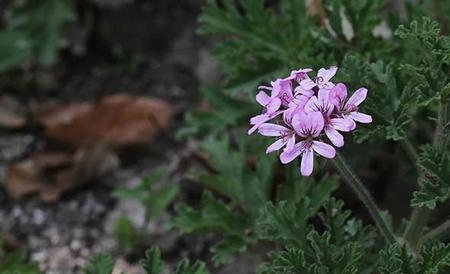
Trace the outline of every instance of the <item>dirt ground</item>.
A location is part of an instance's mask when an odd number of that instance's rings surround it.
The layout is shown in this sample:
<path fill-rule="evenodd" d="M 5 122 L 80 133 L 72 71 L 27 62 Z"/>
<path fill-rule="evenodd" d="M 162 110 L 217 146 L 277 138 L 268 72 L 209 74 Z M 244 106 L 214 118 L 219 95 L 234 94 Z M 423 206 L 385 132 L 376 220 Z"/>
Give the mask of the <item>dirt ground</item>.
<path fill-rule="evenodd" d="M 81 267 L 97 252 L 110 252 L 117 260 L 117 265 L 129 273 L 135 273 L 137 259 L 143 256 L 145 249 L 152 245 L 159 245 L 169 266 L 183 256 L 208 260 L 208 248 L 212 237 L 184 236 L 167 228 L 166 222 L 171 212 L 166 213 L 160 220 L 152 220 L 144 229 L 147 233 L 134 250 L 125 252 L 119 248 L 112 230 L 117 217 L 125 215 L 136 225 L 143 225 L 145 208 L 132 199 L 116 199 L 111 196 L 111 191 L 120 186 L 132 186 L 138 183 L 140 178 L 156 167 L 169 164 L 178 158 L 185 145 L 181 142 L 172 137 L 182 121 L 182 112 L 197 102 L 200 82 L 214 82 L 220 78 L 216 64 L 207 52 L 212 41 L 196 35 L 197 19 L 202 1 L 198 0 L 178 1 L 143 1 L 123 0 L 107 1 L 99 0 L 77 2 L 77 13 L 81 15 L 77 22 L 67 27 L 70 47 L 62 52 L 60 62 L 53 67 L 46 69 L 32 69 L 24 74 L 8 74 L 0 77 L 1 97 L 26 114 L 29 110 L 30 105 L 46 103 L 50 101 L 61 102 L 87 101 L 93 102 L 107 95 L 119 93 L 160 98 L 170 103 L 177 113 L 167 132 L 151 143 L 122 149 L 120 153 L 121 167 L 111 174 L 90 182 L 86 185 L 63 195 L 57 202 L 45 203 L 35 194 L 17 201 L 8 196 L 4 189 L 0 187 L 0 229 L 29 254 L 31 260 L 38 263 L 41 270 L 46 273 L 79 273 Z M 18 130 L 0 130 L 0 181 L 4 181 L 6 165 L 19 161 L 50 144 L 40 127 L 31 126 Z M 258 260 L 251 256 L 237 259 L 243 262 L 238 268 L 217 270 L 221 273 L 244 273 Z M 192 197 L 199 196 L 199 187 L 183 186 Z M 190 199 L 188 194 L 178 199 Z"/>

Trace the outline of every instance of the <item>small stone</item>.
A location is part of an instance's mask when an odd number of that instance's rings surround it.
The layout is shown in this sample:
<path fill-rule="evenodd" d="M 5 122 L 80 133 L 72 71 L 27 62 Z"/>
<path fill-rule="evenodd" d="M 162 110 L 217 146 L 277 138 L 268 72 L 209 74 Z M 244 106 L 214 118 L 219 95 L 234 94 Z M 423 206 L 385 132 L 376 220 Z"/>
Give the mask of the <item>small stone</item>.
<path fill-rule="evenodd" d="M 70 248 L 75 251 L 79 251 L 83 245 L 83 243 L 79 240 L 75 239 L 73 240 L 72 240 L 70 244 Z"/>
<path fill-rule="evenodd" d="M 41 225 L 45 222 L 46 218 L 45 212 L 43 210 L 39 209 L 35 209 L 33 212 L 32 222 L 35 224 L 40 226 Z"/>

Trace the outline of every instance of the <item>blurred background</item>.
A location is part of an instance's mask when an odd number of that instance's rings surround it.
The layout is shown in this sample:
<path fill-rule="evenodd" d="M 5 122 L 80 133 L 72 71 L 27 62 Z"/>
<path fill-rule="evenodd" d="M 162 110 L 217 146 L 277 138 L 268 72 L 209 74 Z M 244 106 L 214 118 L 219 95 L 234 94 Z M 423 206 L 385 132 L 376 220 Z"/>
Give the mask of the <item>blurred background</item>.
<path fill-rule="evenodd" d="M 174 133 L 180 125 L 184 111 L 198 102 L 199 82 L 212 83 L 219 79 L 217 65 L 208 53 L 209 43 L 207 38 L 196 35 L 197 19 L 203 0 L 168 1 L 146 0 L 55 0 L 19 1 L 1 0 L 0 5 L 1 16 L 0 47 L 0 187 L 0 226 L 3 250 L 21 265 L 29 260 L 36 263 L 43 273 L 77 273 L 96 252 L 109 252 L 113 254 L 118 268 L 128 274 L 139 268 L 133 266 L 150 245 L 160 245 L 164 253 L 175 259 L 188 253 L 200 258 L 206 251 L 207 237 L 183 236 L 168 229 L 166 207 L 176 196 L 179 187 L 168 182 L 161 186 L 159 167 L 181 168 L 183 159 L 189 153 L 185 143 L 181 143 L 174 138 Z M 156 199 L 148 199 L 144 183 L 155 190 Z M 193 195 L 200 195 L 194 190 Z"/>
<path fill-rule="evenodd" d="M 150 246 L 159 246 L 168 268 L 173 269 L 179 258 L 201 259 L 216 273 L 252 273 L 266 256 L 269 248 L 263 243 L 236 257 L 231 265 L 213 266 L 210 249 L 221 235 L 186 235 L 169 226 L 177 204 L 181 202 L 198 209 L 203 189 L 191 171 L 200 170 L 221 175 L 220 165 L 236 156 L 244 162 L 242 166 L 254 173 L 258 154 L 265 145 L 262 138 L 245 136 L 248 118 L 259 111 L 254 101 L 255 86 L 302 66 L 328 66 L 343 60 L 347 53 L 360 53 L 374 62 L 386 52 L 395 55 L 392 33 L 386 22 L 390 20 L 396 27 L 406 14 L 400 1 L 376 1 L 374 9 L 382 8 L 380 13 L 367 9 L 371 16 L 350 18 L 368 23 L 369 27 L 355 28 L 355 41 L 346 37 L 348 30 L 344 25 L 338 34 L 343 43 L 335 43 L 335 35 L 323 27 L 324 11 L 314 4 L 322 1 L 310 0 L 305 14 L 312 15 L 310 32 L 323 38 L 318 44 L 309 35 L 292 38 L 308 40 L 293 44 L 287 34 L 292 30 L 279 31 L 286 41 L 271 41 L 289 49 L 286 56 L 278 56 L 262 43 L 248 43 L 248 48 L 240 47 L 253 39 L 227 33 L 215 20 L 213 7 L 203 18 L 206 32 L 229 35 L 221 38 L 198 34 L 198 18 L 206 1 L 202 0 L 0 0 L 0 273 L 5 273 L 13 265 L 21 273 L 41 273 L 62 274 L 82 273 L 82 269 L 96 253 L 110 253 L 114 261 L 115 273 L 142 273 L 138 263 Z M 406 160 L 405 154 L 394 141 L 382 138 L 361 144 L 348 143 L 343 154 L 351 154 L 350 161 L 369 188 L 380 207 L 389 209 L 396 227 L 402 227 L 402 218 L 409 217 L 411 193 L 416 187 L 414 162 Z M 369 224 L 370 216 L 344 185 L 335 193 L 356 216 Z M 279 18 L 268 23 L 270 31 L 249 30 L 276 40 L 277 26 L 287 20 Z M 272 157 L 273 189 L 283 180 L 281 170 Z M 425 131 L 429 125 L 417 124 L 411 132 L 421 142 L 427 139 Z M 221 137 L 202 146 L 207 153 L 200 153 L 199 144 L 208 133 Z M 263 4 L 277 14 L 280 0 L 266 0 Z M 204 156 L 230 155 L 230 159 L 219 158 L 218 168 Z M 334 25 L 341 25 L 343 18 L 336 10 L 324 9 L 335 17 Z M 210 185 L 206 188 L 225 201 L 234 201 Z M 430 223 L 448 216 L 448 202 Z M 225 91 L 222 74 L 213 53 L 218 57 L 227 81 Z M 261 17 L 252 22 L 257 27 L 265 27 Z M 236 5 L 236 17 L 240 17 L 242 6 Z M 436 9 L 436 14 L 447 13 L 449 9 Z M 223 48 L 215 47 L 227 39 L 228 43 Z M 326 171 L 331 169 L 325 162 L 320 168 Z M 383 24 L 371 27 L 381 17 Z M 226 13 L 218 13 L 226 23 Z M 255 59 L 240 60 L 244 55 Z M 304 43 L 309 51 L 301 52 Z M 330 1 L 339 7 L 340 1 Z M 239 60 L 242 66 L 233 67 Z"/>

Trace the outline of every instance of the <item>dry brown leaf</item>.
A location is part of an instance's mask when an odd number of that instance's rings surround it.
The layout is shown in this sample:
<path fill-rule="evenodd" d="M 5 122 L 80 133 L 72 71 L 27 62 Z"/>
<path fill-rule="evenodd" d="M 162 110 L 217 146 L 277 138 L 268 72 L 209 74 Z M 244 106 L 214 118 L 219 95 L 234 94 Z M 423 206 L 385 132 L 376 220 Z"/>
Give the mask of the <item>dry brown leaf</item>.
<path fill-rule="evenodd" d="M 0 127 L 11 129 L 14 129 L 23 127 L 26 123 L 26 117 L 14 111 L 8 106 L 7 105 L 0 102 Z"/>
<path fill-rule="evenodd" d="M 58 200 L 62 194 L 76 188 L 117 168 L 118 164 L 117 156 L 108 149 L 107 146 L 98 144 L 92 147 L 80 148 L 75 154 L 65 153 L 45 152 L 37 154 L 21 162 L 7 166 L 6 169 L 5 187 L 10 196 L 15 199 L 18 199 L 29 194 L 38 193 L 43 201 L 50 202 Z"/>
<path fill-rule="evenodd" d="M 112 145 L 123 145 L 149 142 L 156 137 L 159 132 L 168 126 L 173 113 L 172 107 L 167 103 L 161 100 L 152 98 L 138 97 L 127 95 L 112 95 L 105 98 L 96 104 L 82 103 L 57 106 L 49 109 L 38 115 L 37 120 L 41 124 L 46 128 L 46 132 L 49 137 L 56 140 L 80 146 L 94 144 L 100 142 Z"/>

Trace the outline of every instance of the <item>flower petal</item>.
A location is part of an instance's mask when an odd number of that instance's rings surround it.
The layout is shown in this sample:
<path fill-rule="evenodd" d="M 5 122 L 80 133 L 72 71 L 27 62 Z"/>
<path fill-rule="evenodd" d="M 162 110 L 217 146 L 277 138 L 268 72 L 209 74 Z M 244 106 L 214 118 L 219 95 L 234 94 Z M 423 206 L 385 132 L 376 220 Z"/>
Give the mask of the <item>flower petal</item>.
<path fill-rule="evenodd" d="M 322 83 L 326 83 L 335 75 L 337 71 L 337 67 L 335 66 L 333 66 L 328 69 L 323 68 L 319 69 L 317 76 L 322 78 Z"/>
<path fill-rule="evenodd" d="M 318 94 L 318 99 L 323 102 L 328 102 L 330 93 L 330 90 L 326 89 L 319 89 Z"/>
<path fill-rule="evenodd" d="M 330 145 L 319 141 L 313 141 L 312 148 L 315 151 L 322 156 L 330 159 L 335 157 L 336 152 L 334 148 Z"/>
<path fill-rule="evenodd" d="M 310 134 L 315 137 L 319 136 L 324 127 L 324 119 L 322 113 L 318 112 L 311 112 L 309 113 L 308 114 L 307 125 L 310 130 Z"/>
<path fill-rule="evenodd" d="M 371 123 L 372 121 L 372 117 L 370 115 L 358 112 L 353 112 L 349 114 L 349 117 L 358 122 L 363 123 Z"/>
<path fill-rule="evenodd" d="M 313 151 L 310 149 L 306 149 L 303 153 L 301 162 L 300 171 L 303 176 L 310 176 L 313 170 L 314 162 L 313 155 Z"/>
<path fill-rule="evenodd" d="M 294 89 L 294 96 L 297 96 L 301 94 L 302 95 L 306 95 L 304 96 L 310 97 L 314 95 L 314 91 L 309 89 L 305 89 L 300 85 L 298 86 Z"/>
<path fill-rule="evenodd" d="M 260 105 L 265 106 L 269 103 L 270 99 L 271 99 L 269 95 L 267 95 L 264 91 L 260 91 L 256 96 L 256 100 Z"/>
<path fill-rule="evenodd" d="M 273 113 L 277 111 L 280 108 L 281 104 L 281 100 L 278 98 L 272 98 L 269 103 L 268 103 L 266 107 L 267 109 L 267 113 Z"/>
<path fill-rule="evenodd" d="M 351 119 L 339 118 L 332 118 L 330 121 L 331 126 L 335 129 L 340 131 L 347 132 L 348 132 L 354 129 L 356 126 L 355 122 Z"/>
<path fill-rule="evenodd" d="M 304 149 L 304 141 L 297 143 L 295 146 L 290 149 L 285 148 L 283 152 L 280 155 L 280 159 L 281 163 L 286 164 L 292 161 L 302 154 Z"/>
<path fill-rule="evenodd" d="M 264 123 L 259 126 L 258 131 L 261 135 L 266 136 L 281 136 L 286 133 L 289 129 L 280 125 L 269 123 Z"/>
<path fill-rule="evenodd" d="M 303 69 L 295 70 L 291 71 L 290 76 L 285 79 L 289 79 L 294 80 L 296 81 L 300 81 L 303 80 L 308 77 L 307 73 L 311 71 L 312 71 L 312 69 L 306 68 L 307 69 Z"/>
<path fill-rule="evenodd" d="M 345 105 L 348 106 L 357 106 L 363 102 L 366 99 L 368 90 L 365 88 L 360 88 L 354 92 Z"/>
<path fill-rule="evenodd" d="M 316 87 L 316 83 L 313 80 L 309 79 L 305 79 L 300 82 L 300 86 L 304 89 L 307 90 L 311 90 L 315 85 Z"/>
<path fill-rule="evenodd" d="M 282 148 L 286 143 L 283 139 L 279 139 L 273 143 L 268 147 L 267 146 L 266 153 L 267 154 L 268 154 L 272 152 L 276 151 Z"/>
<path fill-rule="evenodd" d="M 326 135 L 333 145 L 337 147 L 342 147 L 344 144 L 344 139 L 342 135 L 337 130 L 330 126 L 326 126 L 324 130 Z"/>
<path fill-rule="evenodd" d="M 251 125 L 261 124 L 271 119 L 267 114 L 262 114 L 258 115 L 251 117 L 250 122 Z"/>
<path fill-rule="evenodd" d="M 304 137 L 312 136 L 317 137 L 321 132 L 324 126 L 324 122 L 323 115 L 319 112 L 308 112 L 306 113 L 299 113 L 294 115 L 292 119 L 292 125 L 296 133 L 301 136 Z"/>
<path fill-rule="evenodd" d="M 330 90 L 329 99 L 331 103 L 332 103 L 339 108 L 343 106 L 345 101 L 347 97 L 347 90 L 346 86 L 342 83 L 338 83 Z"/>
<path fill-rule="evenodd" d="M 321 102 L 319 102 L 318 98 L 316 96 L 312 96 L 308 101 L 305 106 L 305 111 L 316 112 L 320 111 Z"/>
<path fill-rule="evenodd" d="M 260 124 L 256 124 L 254 125 L 248 130 L 247 134 L 250 135 L 256 131 L 258 129 L 259 125 Z"/>
<path fill-rule="evenodd" d="M 295 139 L 296 141 L 295 134 L 292 134 L 292 136 L 288 138 L 286 145 L 286 149 L 288 150 L 292 150 L 294 148 L 295 144 Z"/>

